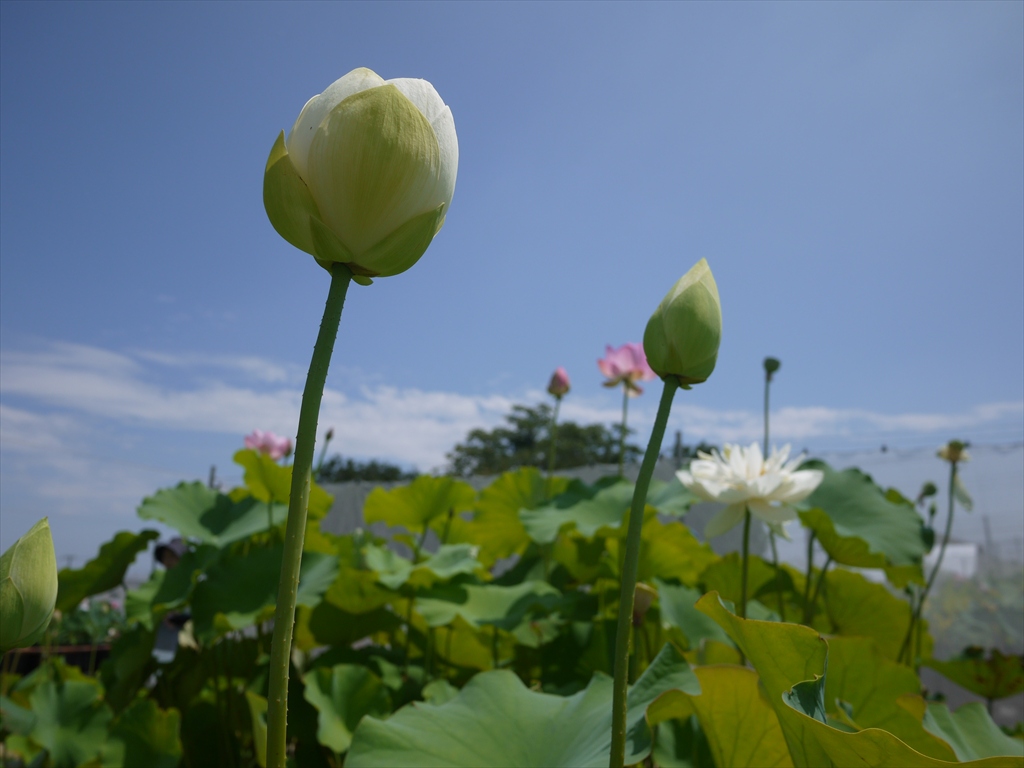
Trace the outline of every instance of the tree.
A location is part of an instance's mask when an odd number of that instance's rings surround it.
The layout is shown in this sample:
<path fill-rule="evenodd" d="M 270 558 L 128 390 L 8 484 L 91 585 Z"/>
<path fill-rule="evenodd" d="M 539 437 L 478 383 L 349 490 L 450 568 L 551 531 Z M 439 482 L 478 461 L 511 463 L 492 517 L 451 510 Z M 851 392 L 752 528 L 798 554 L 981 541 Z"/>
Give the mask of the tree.
<path fill-rule="evenodd" d="M 389 482 L 411 480 L 417 476 L 417 472 L 406 472 L 400 466 L 381 461 L 373 460 L 366 462 L 355 461 L 350 458 L 345 460 L 339 455 L 334 455 L 315 470 L 315 480 L 320 483 L 359 481 Z"/>
<path fill-rule="evenodd" d="M 489 430 L 475 429 L 447 455 L 451 474 L 462 476 L 496 474 L 524 466 L 547 468 L 552 408 L 545 404 L 535 406 L 515 405 L 505 418 L 508 425 Z M 580 425 L 569 420 L 557 424 L 557 440 L 554 469 L 564 469 L 595 464 L 615 464 L 618 460 L 620 424 L 610 428 L 602 424 Z M 642 450 L 636 445 L 626 442 L 626 462 L 638 461 Z"/>

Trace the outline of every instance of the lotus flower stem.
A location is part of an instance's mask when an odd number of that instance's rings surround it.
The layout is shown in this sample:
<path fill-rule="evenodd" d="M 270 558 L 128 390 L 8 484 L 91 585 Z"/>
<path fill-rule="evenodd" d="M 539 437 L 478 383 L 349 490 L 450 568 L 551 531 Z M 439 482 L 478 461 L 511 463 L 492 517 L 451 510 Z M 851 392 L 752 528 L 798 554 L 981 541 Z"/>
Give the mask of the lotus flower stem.
<path fill-rule="evenodd" d="M 620 434 L 619 445 L 619 461 L 618 474 L 620 477 L 624 476 L 625 442 L 627 431 L 627 419 L 629 392 L 628 386 L 623 385 L 623 392 L 622 419 Z"/>
<path fill-rule="evenodd" d="M 741 597 L 739 609 L 739 614 L 741 618 L 746 618 L 747 610 L 748 576 L 749 546 L 749 537 L 751 522 L 751 514 L 748 508 L 744 514 L 744 525 L 742 543 Z"/>
<path fill-rule="evenodd" d="M 901 660 L 906 653 L 909 666 L 916 666 L 909 649 L 909 644 L 915 629 L 920 623 L 925 600 L 939 572 L 951 534 L 954 514 L 954 508 L 957 462 L 953 460 L 950 464 L 950 476 L 948 492 L 949 496 L 947 518 L 943 538 L 935 564 L 917 603 L 916 608 L 912 612 L 907 634 L 900 649 L 897 659 Z"/>
<path fill-rule="evenodd" d="M 810 604 L 813 608 L 817 603 L 818 598 L 822 590 L 828 568 L 832 562 L 832 557 L 828 556 L 820 572 L 818 580 L 815 587 L 813 595 L 811 598 Z"/>
<path fill-rule="evenodd" d="M 815 537 L 814 531 L 811 531 L 808 537 L 807 554 L 807 568 L 805 580 L 803 623 L 809 625 L 811 621 L 813 610 L 810 601 L 811 584 L 813 571 L 813 548 Z"/>
<path fill-rule="evenodd" d="M 664 379 L 664 388 L 653 428 L 636 483 L 631 505 L 625 552 L 621 575 L 621 585 L 614 660 L 612 738 L 609 768 L 620 768 L 624 767 L 627 718 L 628 663 L 630 630 L 632 625 L 633 605 L 637 579 L 641 533 L 647 494 L 650 482 L 661 448 L 674 395 L 679 386 L 676 376 L 669 376 Z"/>
<path fill-rule="evenodd" d="M 552 480 L 555 462 L 557 435 L 557 423 L 559 412 L 561 397 L 555 397 L 555 404 L 552 414 L 549 430 L 549 441 L 548 462 L 545 494 L 547 498 L 551 497 Z"/>
<path fill-rule="evenodd" d="M 301 402 L 292 473 L 289 506 L 271 652 L 267 720 L 267 768 L 284 768 L 286 755 L 287 692 L 299 574 L 306 523 L 318 417 L 329 365 L 352 272 L 343 264 L 335 263 L 331 271 L 331 283 L 318 335 L 313 352 Z"/>
<path fill-rule="evenodd" d="M 776 540 L 774 531 L 769 527 L 769 539 L 772 555 L 772 562 L 775 574 L 780 619 L 785 623 L 786 619 L 782 583 L 780 577 L 779 565 Z M 766 369 L 764 393 L 764 448 L 763 453 L 765 457 L 769 456 L 769 393 L 772 374 L 766 364 Z"/>

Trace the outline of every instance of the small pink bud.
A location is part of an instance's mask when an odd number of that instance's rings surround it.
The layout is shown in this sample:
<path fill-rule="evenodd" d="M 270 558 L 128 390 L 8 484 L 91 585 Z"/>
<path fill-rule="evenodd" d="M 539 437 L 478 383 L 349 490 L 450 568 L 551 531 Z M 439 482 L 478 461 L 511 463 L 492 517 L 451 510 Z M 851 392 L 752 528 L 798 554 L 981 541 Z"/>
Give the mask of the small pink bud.
<path fill-rule="evenodd" d="M 547 390 L 550 394 L 559 399 L 570 391 L 570 381 L 566 370 L 560 366 L 554 372 L 550 380 Z"/>

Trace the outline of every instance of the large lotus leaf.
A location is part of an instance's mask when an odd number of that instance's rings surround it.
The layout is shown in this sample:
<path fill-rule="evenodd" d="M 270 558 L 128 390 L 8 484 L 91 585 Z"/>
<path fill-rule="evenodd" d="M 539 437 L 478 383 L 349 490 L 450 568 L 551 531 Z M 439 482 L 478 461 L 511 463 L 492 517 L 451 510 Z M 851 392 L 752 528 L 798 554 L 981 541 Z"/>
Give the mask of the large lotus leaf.
<path fill-rule="evenodd" d="M 565 568 L 574 581 L 581 583 L 592 583 L 601 575 L 603 569 L 606 576 L 616 573 L 619 568 L 608 546 L 613 540 L 598 538 L 589 540 L 573 529 L 560 532 L 550 551 L 551 559 Z"/>
<path fill-rule="evenodd" d="M 112 716 L 110 709 L 101 700 L 102 688 L 94 681 L 70 680 L 59 681 L 47 680 L 35 688 L 29 697 L 35 721 L 29 736 L 31 740 L 47 749 L 54 768 L 74 768 L 97 757 L 107 737 L 107 728 Z"/>
<path fill-rule="evenodd" d="M 221 547 L 267 530 L 271 522 L 277 527 L 287 519 L 287 506 L 279 503 L 267 504 L 251 496 L 235 501 L 199 482 L 182 483 L 174 488 L 164 489 L 145 499 L 137 510 L 139 517 L 157 520 L 177 529 L 184 536 Z"/>
<path fill-rule="evenodd" d="M 433 627 L 447 625 L 459 616 L 472 625 L 477 627 L 487 624 L 494 624 L 510 630 L 520 623 L 534 606 L 545 605 L 561 599 L 560 591 L 545 581 L 527 581 L 513 586 L 503 586 L 494 584 L 480 585 L 449 585 L 436 588 L 417 597 L 415 601 L 415 610 Z"/>
<path fill-rule="evenodd" d="M 351 613 L 325 600 L 312 609 L 299 606 L 297 610 L 294 645 L 301 650 L 307 651 L 324 646 L 345 646 L 381 632 L 392 632 L 402 625 L 402 620 L 392 612 L 384 608 L 378 608 L 367 612 Z"/>
<path fill-rule="evenodd" d="M 607 766 L 610 750 L 612 682 L 606 675 L 595 675 L 585 690 L 566 698 L 530 690 L 511 671 L 499 670 L 475 675 L 456 698 L 441 704 L 414 703 L 399 710 L 389 720 L 364 719 L 357 730 L 346 763 L 346 768 L 461 767 L 539 768 Z M 695 695 L 700 690 L 692 671 L 668 645 L 629 692 L 626 764 L 639 763 L 650 752 L 651 736 L 644 716 L 648 706 L 664 691 L 680 687 Z"/>
<path fill-rule="evenodd" d="M 1024 742 L 1006 735 L 992 720 L 983 704 L 975 702 L 961 706 L 956 712 L 951 712 L 943 703 L 929 703 L 923 719 L 924 728 L 936 736 L 948 742 L 956 753 L 956 758 L 963 762 L 997 756 L 1015 756 L 1024 758 Z"/>
<path fill-rule="evenodd" d="M 337 754 L 348 752 L 352 739 L 352 735 L 362 718 L 368 715 L 383 717 L 391 712 L 391 702 L 387 689 L 379 678 L 364 665 L 340 664 L 329 668 L 319 667 L 304 676 L 304 697 L 318 712 L 317 740 Z"/>
<path fill-rule="evenodd" d="M 826 664 L 826 643 L 814 630 L 801 625 L 741 619 L 728 611 L 714 592 L 698 601 L 697 607 L 717 620 L 751 661 L 779 718 L 795 767 L 818 766 L 881 768 L 948 768 L 953 765 L 968 765 L 977 768 L 1021 768 L 1021 762 L 1013 758 L 995 758 L 960 764 L 935 759 L 914 750 L 890 732 L 876 728 L 853 732 L 839 730 L 824 722 L 823 680 Z"/>
<path fill-rule="evenodd" d="M 700 499 L 683 486 L 677 479 L 667 482 L 652 480 L 649 487 L 646 500 L 646 504 L 653 507 L 660 513 L 666 515 L 683 516 L 693 504 L 698 503 Z"/>
<path fill-rule="evenodd" d="M 700 579 L 707 591 L 717 591 L 724 600 L 739 604 L 742 593 L 742 561 L 739 553 L 733 552 L 712 562 L 702 573 Z M 765 587 L 774 584 L 776 573 L 772 566 L 756 555 L 750 555 L 748 559 L 747 595 L 749 600 Z"/>
<path fill-rule="evenodd" d="M 435 655 L 450 666 L 473 670 L 489 670 L 495 668 L 496 663 L 513 652 L 514 647 L 511 636 L 501 634 L 494 626 L 481 628 L 471 624 L 458 615 L 450 624 L 440 627 L 430 627 L 421 616 L 413 615 L 413 627 L 433 643 Z"/>
<path fill-rule="evenodd" d="M 224 555 L 207 569 L 207 578 L 196 585 L 191 601 L 194 630 L 197 636 L 207 642 L 222 633 L 243 628 L 270 617 L 276 603 L 284 545 L 279 542 L 272 546 L 251 549 L 248 553 L 232 553 Z M 307 551 L 303 556 L 300 568 L 297 604 L 309 607 L 315 606 L 335 580 L 338 573 L 337 557 Z"/>
<path fill-rule="evenodd" d="M 102 768 L 135 768 L 141 766 L 148 768 L 177 768 L 182 758 L 182 748 L 179 736 L 180 718 L 176 710 L 161 711 L 153 699 L 136 699 L 134 703 L 124 711 L 111 727 L 109 737 L 102 749 Z"/>
<path fill-rule="evenodd" d="M 990 650 L 988 658 L 985 658 L 985 650 L 978 647 L 968 647 L 958 656 L 945 662 L 932 659 L 924 661 L 924 665 L 934 669 L 950 680 L 964 688 L 986 699 L 1000 699 L 1024 691 L 1024 656 L 1014 655 L 1003 655 L 999 649 Z"/>
<path fill-rule="evenodd" d="M 644 520 L 642 531 L 638 578 L 643 581 L 650 581 L 655 578 L 675 579 L 689 586 L 695 586 L 700 576 L 708 566 L 717 561 L 718 557 L 708 545 L 697 540 L 683 523 L 675 521 L 663 523 L 654 515 Z"/>
<path fill-rule="evenodd" d="M 248 492 L 256 499 L 263 502 L 274 502 L 287 507 L 289 503 L 292 473 L 292 466 L 282 466 L 267 455 L 251 449 L 243 449 L 234 454 L 234 461 L 245 469 L 243 478 Z M 313 520 L 319 520 L 325 516 L 333 504 L 333 497 L 311 480 L 308 504 L 308 517 Z"/>
<path fill-rule="evenodd" d="M 695 712 L 707 737 L 715 765 L 733 768 L 792 768 L 793 764 L 777 715 L 765 697 L 756 672 L 742 666 L 721 665 L 700 667 L 694 670 L 700 684 L 701 694 L 696 696 L 677 690 L 670 690 L 660 696 L 648 709 L 648 720 L 652 725 L 671 718 L 684 718 Z"/>
<path fill-rule="evenodd" d="M 802 467 L 817 469 L 824 473 L 824 479 L 815 491 L 800 506 L 802 523 L 814 531 L 822 546 L 835 562 L 848 566 L 874 568 L 920 564 L 925 552 L 924 525 L 913 504 L 905 500 L 897 501 L 882 491 L 869 476 L 853 468 L 838 472 L 821 461 L 808 461 Z"/>
<path fill-rule="evenodd" d="M 467 520 L 458 515 L 450 520 L 435 520 L 432 527 L 450 543 L 469 543 L 479 547 L 478 559 L 488 568 L 498 560 L 516 554 L 522 554 L 531 541 L 519 517 L 519 511 L 533 509 L 546 503 L 551 496 L 562 494 L 569 484 L 568 479 L 561 477 L 544 478 L 536 468 L 526 467 L 501 475 L 481 491 L 475 505 L 472 519 Z"/>
<path fill-rule="evenodd" d="M 191 595 L 198 577 L 217 556 L 218 550 L 214 545 L 204 545 L 192 550 L 187 551 L 173 568 L 166 570 L 155 570 L 148 581 L 127 593 L 125 603 L 126 617 L 129 622 L 139 622 L 147 629 L 152 631 L 158 616 L 166 611 L 179 607 L 185 603 Z"/>
<path fill-rule="evenodd" d="M 437 581 L 445 581 L 457 575 L 474 573 L 481 570 L 482 566 L 475 556 L 475 547 L 468 544 L 442 545 L 438 551 L 422 562 L 416 564 L 387 548 L 369 545 L 364 548 L 366 566 L 377 573 L 377 580 L 386 587 L 396 590 L 406 583 L 413 587 L 428 587 Z"/>
<path fill-rule="evenodd" d="M 695 608 L 696 603 L 703 594 L 697 589 L 684 586 L 671 585 L 659 580 L 655 580 L 655 585 L 658 591 L 661 616 L 662 622 L 681 631 L 685 649 L 699 648 L 705 640 L 712 640 L 731 645 L 731 641 L 723 629 L 710 617 Z"/>
<path fill-rule="evenodd" d="M 390 526 L 403 526 L 410 531 L 421 532 L 432 520 L 447 515 L 452 509 L 456 513 L 472 508 L 477 492 L 468 484 L 450 477 L 436 477 L 421 475 L 410 483 L 390 490 L 375 488 L 366 499 L 364 510 L 364 520 L 369 524 L 380 521 Z"/>
<path fill-rule="evenodd" d="M 867 728 L 881 728 L 892 733 L 918 752 L 937 759 L 954 762 L 956 757 L 949 745 L 933 736 L 922 727 L 920 717 L 914 717 L 900 702 L 901 697 L 920 694 L 920 681 L 912 669 L 885 658 L 878 650 L 873 639 L 860 637 L 829 637 L 828 642 L 828 664 L 825 689 L 825 704 L 828 715 L 840 716 L 840 711 L 852 719 L 859 730 Z"/>
<path fill-rule="evenodd" d="M 634 484 L 621 480 L 600 489 L 590 498 L 579 498 L 568 507 L 564 498 L 556 499 L 553 503 L 534 510 L 524 510 L 520 512 L 520 518 L 530 538 L 540 544 L 550 544 L 554 542 L 560 530 L 573 525 L 584 537 L 591 538 L 603 529 L 612 529 L 608 532 L 617 534 L 632 501 Z"/>
<path fill-rule="evenodd" d="M 884 585 L 873 583 L 860 574 L 841 569 L 834 569 L 826 574 L 825 593 L 827 611 L 836 633 L 843 636 L 857 636 L 873 638 L 885 658 L 896 660 L 908 630 L 911 615 L 908 603 L 894 596 Z M 926 623 L 922 622 L 922 656 L 926 658 L 931 655 L 932 639 L 926 629 Z"/>
<path fill-rule="evenodd" d="M 776 711 L 794 763 L 799 768 L 806 766 L 826 766 L 830 764 L 826 753 L 818 744 L 808 723 L 801 719 L 789 717 L 782 696 L 798 682 L 818 679 L 823 675 L 827 653 L 827 646 L 823 638 L 811 628 L 799 625 L 741 619 L 727 609 L 716 592 L 710 592 L 697 602 L 696 607 L 716 621 L 745 654 L 758 673 L 766 691 L 768 700 Z"/>
<path fill-rule="evenodd" d="M 141 625 L 137 624 L 124 630 L 112 644 L 109 657 L 100 666 L 100 676 L 105 692 L 105 700 L 118 713 L 131 703 L 142 686 L 156 668 L 156 661 L 152 655 L 156 635 Z"/>
<path fill-rule="evenodd" d="M 66 612 L 73 609 L 85 598 L 111 590 L 120 585 L 128 568 L 134 561 L 138 553 L 146 549 L 150 541 L 159 537 L 159 532 L 152 530 L 145 530 L 137 534 L 125 531 L 117 533 L 112 540 L 101 545 L 98 555 L 80 569 L 62 569 L 58 574 L 58 591 L 56 609 Z"/>

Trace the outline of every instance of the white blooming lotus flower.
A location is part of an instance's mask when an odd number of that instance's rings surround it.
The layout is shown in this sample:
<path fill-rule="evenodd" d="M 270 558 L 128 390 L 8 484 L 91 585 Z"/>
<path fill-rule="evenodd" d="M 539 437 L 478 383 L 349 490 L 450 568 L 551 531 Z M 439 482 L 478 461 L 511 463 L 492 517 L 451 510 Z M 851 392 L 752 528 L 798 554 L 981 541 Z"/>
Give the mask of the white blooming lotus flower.
<path fill-rule="evenodd" d="M 813 492 L 822 481 L 823 473 L 818 470 L 796 470 L 804 458 L 803 454 L 789 461 L 790 445 L 774 450 L 766 461 L 757 442 L 748 447 L 726 444 L 722 452 L 698 453 L 699 458 L 691 463 L 689 469 L 677 473 L 678 478 L 686 488 L 704 500 L 727 504 L 706 523 L 705 535 L 709 538 L 723 534 L 742 521 L 747 510 L 754 516 L 762 520 L 777 532 L 782 531 L 782 523 L 797 519 L 798 515 L 790 505 L 803 500 Z"/>
<path fill-rule="evenodd" d="M 346 263 L 357 277 L 392 276 L 408 269 L 420 258 L 443 223 L 454 192 L 458 161 L 458 145 L 452 114 L 432 85 L 423 79 L 399 78 L 386 81 L 368 68 L 352 70 L 305 104 L 286 140 L 282 131 L 268 159 L 264 180 L 264 204 L 272 225 L 288 242 L 309 253 L 328 269 L 333 262 Z"/>

